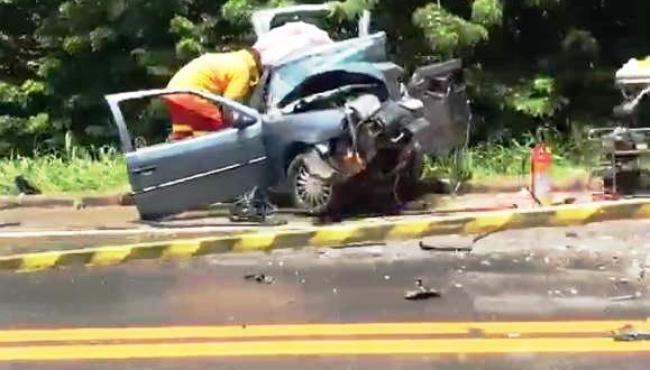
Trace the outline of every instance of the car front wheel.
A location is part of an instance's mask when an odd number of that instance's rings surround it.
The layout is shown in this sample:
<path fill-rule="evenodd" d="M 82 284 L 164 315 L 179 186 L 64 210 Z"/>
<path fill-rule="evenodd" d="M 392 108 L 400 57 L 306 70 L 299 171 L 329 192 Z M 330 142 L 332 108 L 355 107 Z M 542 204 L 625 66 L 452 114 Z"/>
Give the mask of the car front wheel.
<path fill-rule="evenodd" d="M 292 200 L 295 207 L 305 210 L 312 214 L 321 214 L 331 209 L 334 203 L 335 197 L 335 185 L 310 173 L 309 169 L 305 163 L 305 155 L 298 155 L 290 164 L 288 170 L 288 176 Z"/>

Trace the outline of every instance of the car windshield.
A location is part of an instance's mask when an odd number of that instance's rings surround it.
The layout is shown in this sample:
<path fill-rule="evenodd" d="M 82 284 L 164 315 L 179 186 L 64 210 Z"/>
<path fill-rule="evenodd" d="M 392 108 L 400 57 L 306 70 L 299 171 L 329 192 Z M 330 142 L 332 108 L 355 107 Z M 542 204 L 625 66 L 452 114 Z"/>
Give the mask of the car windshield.
<path fill-rule="evenodd" d="M 386 60 L 385 49 L 386 37 L 384 33 L 378 33 L 373 35 L 339 42 L 333 45 L 312 49 L 309 53 L 284 61 L 281 65 L 275 66 L 270 82 L 268 93 L 268 107 L 274 107 L 304 81 L 312 76 L 337 69 L 347 69 L 351 65 L 355 65 L 355 68 L 359 68 L 365 63 L 368 70 L 373 69 L 368 62 L 381 62 Z"/>

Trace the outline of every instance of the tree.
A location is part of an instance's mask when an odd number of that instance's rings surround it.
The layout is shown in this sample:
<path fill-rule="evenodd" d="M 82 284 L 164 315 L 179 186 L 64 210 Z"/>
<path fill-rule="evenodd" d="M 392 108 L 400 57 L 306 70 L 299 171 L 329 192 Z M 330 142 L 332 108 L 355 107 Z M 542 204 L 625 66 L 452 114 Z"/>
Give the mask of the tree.
<path fill-rule="evenodd" d="M 421 64 L 458 56 L 464 59 L 476 114 L 486 131 L 484 136 L 514 137 L 541 123 L 566 130 L 568 121 L 604 121 L 618 98 L 611 79 L 614 69 L 631 57 L 645 54 L 650 43 L 650 3 L 643 0 L 618 1 L 610 0 L 432 0 L 347 0 L 333 5 L 332 17 L 349 18 L 368 8 L 373 8 L 374 26 L 387 31 L 390 58 L 410 69 Z M 0 0 L 0 156 L 15 150 L 26 154 L 35 149 L 60 148 L 68 137 L 83 145 L 99 145 L 115 142 L 116 136 L 102 97 L 107 93 L 163 86 L 180 65 L 198 54 L 214 50 L 228 50 L 250 44 L 254 38 L 247 20 L 253 8 L 286 4 L 292 0 Z M 160 113 L 154 106 L 143 114 L 154 117 Z"/>

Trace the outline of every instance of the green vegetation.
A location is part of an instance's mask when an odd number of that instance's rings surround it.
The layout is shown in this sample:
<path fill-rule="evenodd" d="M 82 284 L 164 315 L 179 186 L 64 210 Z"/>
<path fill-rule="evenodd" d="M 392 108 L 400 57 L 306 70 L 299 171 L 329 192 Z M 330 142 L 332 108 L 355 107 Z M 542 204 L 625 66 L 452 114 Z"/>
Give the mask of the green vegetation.
<path fill-rule="evenodd" d="M 128 190 L 128 184 L 125 160 L 114 148 L 103 148 L 95 151 L 76 149 L 67 154 L 38 154 L 34 157 L 16 156 L 10 156 L 0 161 L 0 194 L 18 194 L 14 184 L 15 176 L 22 174 L 33 183 L 44 193 L 48 194 L 71 193 L 107 193 L 124 191 Z"/>
<path fill-rule="evenodd" d="M 124 158 L 115 149 L 107 148 L 91 151 L 76 148 L 68 154 L 39 154 L 33 157 L 13 156 L 0 160 L 0 195 L 17 194 L 14 184 L 14 177 L 20 174 L 24 175 L 46 194 L 79 193 L 92 193 L 103 194 L 125 192 L 129 190 Z M 479 180 L 502 176 L 527 178 L 529 171 L 530 142 L 523 143 L 515 141 L 507 144 L 481 144 L 463 151 L 461 157 L 451 156 L 428 160 L 424 176 L 428 178 L 455 178 Z M 586 155 L 584 148 L 578 148 L 576 144 L 571 145 L 564 143 L 552 146 L 554 157 L 553 177 L 560 179 L 570 179 L 587 177 L 594 162 L 595 156 Z"/>
<path fill-rule="evenodd" d="M 1 192 L 6 192 L 13 174 L 23 172 L 49 191 L 103 190 L 124 183 L 124 169 L 117 154 L 72 156 L 65 150 L 68 140 L 80 147 L 116 147 L 117 136 L 103 100 L 104 93 L 162 87 L 181 64 L 202 52 L 229 50 L 250 44 L 255 39 L 247 19 L 254 8 L 315 1 L 265 0 L 0 0 L 0 132 Z M 571 143 L 573 133 L 607 122 L 619 96 L 611 81 L 615 69 L 631 57 L 645 55 L 650 41 L 650 2 L 643 0 L 618 1 L 610 0 L 413 0 L 347 0 L 332 7 L 332 19 L 346 19 L 369 7 L 374 13 L 373 27 L 387 31 L 390 57 L 406 67 L 407 72 L 420 64 L 452 57 L 463 57 L 476 123 L 465 165 L 476 177 L 494 173 L 517 173 L 519 158 L 528 152 L 530 134 L 541 128 L 556 131 L 560 142 Z M 584 154 L 574 153 L 573 143 L 556 148 L 558 168 L 583 165 Z"/>
<path fill-rule="evenodd" d="M 451 178 L 464 180 L 482 180 L 495 177 L 516 177 L 527 178 L 530 174 L 530 147 L 517 142 L 512 142 L 507 145 L 494 143 L 477 145 L 462 152 L 461 156 L 452 155 L 445 157 L 428 160 L 425 170 L 425 178 Z M 588 177 L 594 164 L 593 157 L 589 158 L 569 152 L 564 146 L 552 148 L 554 161 L 552 171 L 552 176 L 557 179 L 569 180 L 578 177 Z"/>

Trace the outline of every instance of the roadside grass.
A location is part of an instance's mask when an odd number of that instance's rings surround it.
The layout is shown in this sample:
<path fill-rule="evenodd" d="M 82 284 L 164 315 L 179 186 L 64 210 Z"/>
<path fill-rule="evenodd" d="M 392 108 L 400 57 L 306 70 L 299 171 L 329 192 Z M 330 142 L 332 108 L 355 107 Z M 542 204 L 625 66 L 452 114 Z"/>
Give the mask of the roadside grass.
<path fill-rule="evenodd" d="M 34 157 L 14 156 L 0 159 L 0 195 L 17 195 L 18 191 L 14 184 L 14 178 L 18 175 L 22 175 L 35 185 L 45 194 L 96 194 L 120 192 L 128 190 L 128 181 L 125 160 L 118 150 L 111 148 L 97 148 L 85 149 L 76 147 L 63 154 L 37 153 Z"/>
<path fill-rule="evenodd" d="M 522 141 L 512 141 L 506 144 L 500 143 L 481 144 L 445 157 L 433 158 L 428 158 L 425 167 L 425 178 L 451 178 L 465 181 L 469 180 L 482 181 L 497 177 L 506 177 L 528 179 L 530 175 L 530 153 L 535 141 L 530 138 Z M 592 171 L 598 164 L 598 147 L 592 143 L 581 140 L 561 141 L 551 141 L 546 142 L 553 154 L 553 165 L 551 174 L 554 179 L 561 180 L 585 179 L 589 177 Z"/>
<path fill-rule="evenodd" d="M 41 189 L 44 194 L 52 195 L 63 194 L 111 194 L 129 191 L 129 187 L 125 159 L 116 148 L 89 148 L 72 147 L 63 154 L 39 153 L 33 157 L 15 156 L 0 159 L 0 195 L 14 195 L 19 194 L 13 182 L 16 175 L 22 175 Z M 530 172 L 530 149 L 535 141 L 532 137 L 524 140 L 505 143 L 484 143 L 462 151 L 460 156 L 453 155 L 434 159 L 428 158 L 426 164 L 424 178 L 448 178 L 483 182 L 502 177 L 518 178 L 526 182 Z M 546 140 L 553 153 L 554 160 L 552 174 L 555 179 L 562 180 L 584 179 L 589 177 L 591 170 L 597 163 L 596 148 L 586 141 L 575 140 Z"/>

